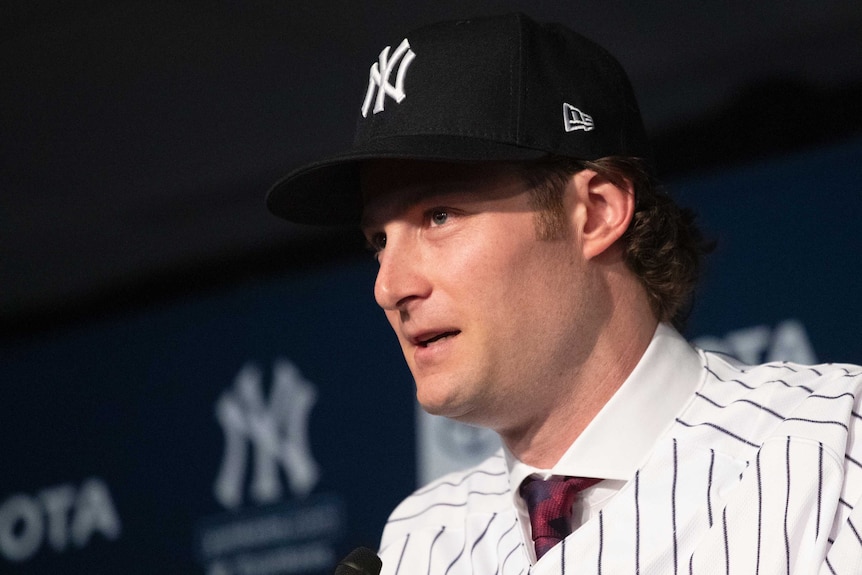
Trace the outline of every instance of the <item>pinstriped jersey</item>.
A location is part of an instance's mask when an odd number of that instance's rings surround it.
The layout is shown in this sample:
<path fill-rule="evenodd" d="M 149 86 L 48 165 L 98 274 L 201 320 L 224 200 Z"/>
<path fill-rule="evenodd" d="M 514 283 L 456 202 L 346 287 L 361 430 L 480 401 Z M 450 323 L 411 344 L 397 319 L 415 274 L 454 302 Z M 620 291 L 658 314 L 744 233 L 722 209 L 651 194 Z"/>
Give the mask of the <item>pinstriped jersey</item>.
<path fill-rule="evenodd" d="M 385 527 L 381 543 L 382 575 L 428 575 L 672 574 L 861 574 L 862 570 L 862 424 L 859 405 L 862 367 L 850 365 L 803 366 L 781 362 L 750 367 L 713 353 L 699 351 L 703 381 L 640 466 L 610 501 L 596 514 L 533 565 L 513 501 L 505 458 L 501 452 L 470 469 L 448 475 L 415 492 L 395 509 Z"/>

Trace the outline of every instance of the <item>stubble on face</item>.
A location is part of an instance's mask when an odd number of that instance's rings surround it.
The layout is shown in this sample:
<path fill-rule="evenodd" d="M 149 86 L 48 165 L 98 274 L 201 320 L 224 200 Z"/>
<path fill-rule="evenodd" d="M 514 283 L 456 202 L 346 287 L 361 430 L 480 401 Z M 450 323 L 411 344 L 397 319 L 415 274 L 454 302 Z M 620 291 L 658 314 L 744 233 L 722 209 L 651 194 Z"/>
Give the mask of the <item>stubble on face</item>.
<path fill-rule="evenodd" d="M 386 252 L 410 245 L 411 254 L 400 262 L 402 275 L 425 283 L 397 306 L 384 307 L 416 381 L 418 400 L 428 412 L 505 432 L 523 426 L 553 407 L 551 400 L 536 396 L 545 392 L 548 399 L 559 393 L 562 380 L 571 379 L 587 334 L 575 328 L 587 311 L 588 296 L 579 275 L 583 270 L 568 227 L 558 227 L 552 237 L 538 233 L 543 224 L 523 179 L 511 168 L 392 163 L 376 165 L 365 191 L 374 190 L 366 214 L 376 229 L 392 229 L 391 244 L 381 254 L 381 276 L 393 273 L 385 267 L 400 257 Z M 452 189 L 460 186 L 469 191 L 466 196 L 445 196 L 442 206 L 456 214 L 445 236 L 440 230 L 427 231 L 420 220 L 411 220 L 411 209 L 418 204 L 426 208 L 419 190 Z M 457 334 L 424 346 L 410 339 L 409 333 L 457 328 Z"/>

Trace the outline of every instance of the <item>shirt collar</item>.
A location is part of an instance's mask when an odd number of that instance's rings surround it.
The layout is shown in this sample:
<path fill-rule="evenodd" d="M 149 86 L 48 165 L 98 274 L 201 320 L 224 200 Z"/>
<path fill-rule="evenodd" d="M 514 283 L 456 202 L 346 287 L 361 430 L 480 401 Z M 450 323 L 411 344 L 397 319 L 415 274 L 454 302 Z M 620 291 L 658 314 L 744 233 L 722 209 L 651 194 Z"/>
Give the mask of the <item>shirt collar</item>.
<path fill-rule="evenodd" d="M 703 375 L 701 358 L 693 347 L 673 328 L 666 324 L 659 324 L 649 345 L 641 359 L 626 380 L 559 460 L 551 469 L 541 470 L 520 462 L 503 446 L 512 492 L 516 494 L 522 480 L 533 473 L 546 478 L 551 475 L 594 477 L 627 481 L 645 461 L 657 441 L 673 423 L 676 416 L 693 397 Z"/>

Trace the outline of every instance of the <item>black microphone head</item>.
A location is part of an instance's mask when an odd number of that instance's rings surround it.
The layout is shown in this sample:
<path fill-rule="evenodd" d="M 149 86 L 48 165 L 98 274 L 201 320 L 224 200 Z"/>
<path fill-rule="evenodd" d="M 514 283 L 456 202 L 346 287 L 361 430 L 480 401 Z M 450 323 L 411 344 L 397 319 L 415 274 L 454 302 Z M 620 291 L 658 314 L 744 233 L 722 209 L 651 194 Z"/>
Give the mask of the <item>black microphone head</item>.
<path fill-rule="evenodd" d="M 349 553 L 337 566 L 334 575 L 379 575 L 382 566 L 382 562 L 375 552 L 365 547 L 358 547 Z"/>

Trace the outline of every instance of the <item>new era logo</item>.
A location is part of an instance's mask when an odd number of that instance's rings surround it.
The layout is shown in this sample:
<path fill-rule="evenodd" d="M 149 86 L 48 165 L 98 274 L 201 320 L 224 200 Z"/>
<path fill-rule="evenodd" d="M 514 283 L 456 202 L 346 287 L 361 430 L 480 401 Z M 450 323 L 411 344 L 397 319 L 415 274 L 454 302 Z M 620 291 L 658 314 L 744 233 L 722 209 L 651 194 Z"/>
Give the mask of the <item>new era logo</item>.
<path fill-rule="evenodd" d="M 563 124 L 566 132 L 571 132 L 577 130 L 590 131 L 594 129 L 594 125 L 592 117 L 567 103 L 563 103 Z"/>
<path fill-rule="evenodd" d="M 366 118 L 373 99 L 374 103 L 373 113 L 376 114 L 384 110 L 385 97 L 390 95 L 398 104 L 405 98 L 404 87 L 404 81 L 407 71 L 416 54 L 410 49 L 409 41 L 405 38 L 389 58 L 390 46 L 386 46 L 379 55 L 379 61 L 374 63 L 370 69 L 368 88 L 362 108 L 362 116 Z M 390 77 L 396 65 L 398 66 L 394 87 L 391 83 Z"/>

